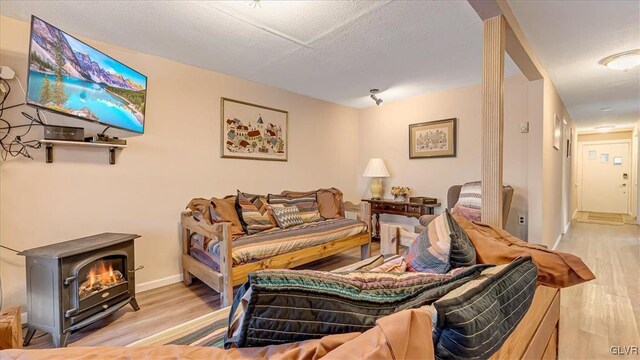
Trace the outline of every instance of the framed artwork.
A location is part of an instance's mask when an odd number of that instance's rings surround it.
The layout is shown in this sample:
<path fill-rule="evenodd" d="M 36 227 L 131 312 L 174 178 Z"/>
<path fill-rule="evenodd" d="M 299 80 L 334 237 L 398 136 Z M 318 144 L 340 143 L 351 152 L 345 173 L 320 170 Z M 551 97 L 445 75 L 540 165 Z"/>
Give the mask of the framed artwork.
<path fill-rule="evenodd" d="M 409 159 L 423 158 L 456 157 L 457 137 L 457 118 L 451 118 L 442 120 L 412 124 L 409 125 Z"/>
<path fill-rule="evenodd" d="M 221 98 L 221 158 L 230 158 L 278 161 L 288 161 L 288 112 L 286 111 L 226 98 Z"/>
<path fill-rule="evenodd" d="M 561 128 L 561 121 L 558 117 L 557 114 L 554 114 L 554 138 L 553 145 L 554 149 L 559 150 L 560 148 L 561 137 L 562 133 Z"/>

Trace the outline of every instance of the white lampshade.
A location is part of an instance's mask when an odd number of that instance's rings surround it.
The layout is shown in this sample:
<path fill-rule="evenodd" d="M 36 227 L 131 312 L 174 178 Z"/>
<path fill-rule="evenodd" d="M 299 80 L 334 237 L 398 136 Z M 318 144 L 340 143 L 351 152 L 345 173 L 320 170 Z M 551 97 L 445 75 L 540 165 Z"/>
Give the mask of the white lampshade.
<path fill-rule="evenodd" d="M 373 158 L 369 160 L 369 161 L 365 170 L 363 174 L 364 177 L 389 177 L 390 175 L 386 167 L 383 159 L 377 158 Z"/>

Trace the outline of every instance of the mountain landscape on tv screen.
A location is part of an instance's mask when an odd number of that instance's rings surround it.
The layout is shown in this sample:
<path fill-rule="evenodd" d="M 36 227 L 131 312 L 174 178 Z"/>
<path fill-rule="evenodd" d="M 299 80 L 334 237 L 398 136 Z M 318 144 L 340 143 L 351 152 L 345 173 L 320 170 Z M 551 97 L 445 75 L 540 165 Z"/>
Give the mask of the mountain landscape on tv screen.
<path fill-rule="evenodd" d="M 143 132 L 146 89 L 146 77 L 121 63 L 103 54 L 39 19 L 34 17 L 32 28 L 29 76 L 28 98 L 30 102 L 52 110 L 96 121 L 137 132 Z"/>

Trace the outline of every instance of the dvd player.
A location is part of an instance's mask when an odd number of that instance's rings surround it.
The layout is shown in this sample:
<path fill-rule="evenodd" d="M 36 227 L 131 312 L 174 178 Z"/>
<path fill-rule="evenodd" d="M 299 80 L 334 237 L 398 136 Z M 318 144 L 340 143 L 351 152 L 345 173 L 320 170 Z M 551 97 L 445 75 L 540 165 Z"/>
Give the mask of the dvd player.
<path fill-rule="evenodd" d="M 110 144 L 117 145 L 126 145 L 127 143 L 125 139 L 121 139 L 116 137 L 111 137 L 105 136 L 98 135 L 90 137 L 85 137 L 85 142 L 96 143 Z"/>

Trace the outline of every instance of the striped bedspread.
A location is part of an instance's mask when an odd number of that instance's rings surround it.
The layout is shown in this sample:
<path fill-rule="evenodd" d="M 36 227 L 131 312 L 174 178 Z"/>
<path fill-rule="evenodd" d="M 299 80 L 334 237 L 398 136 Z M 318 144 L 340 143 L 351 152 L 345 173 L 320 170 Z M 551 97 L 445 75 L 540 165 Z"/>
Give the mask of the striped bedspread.
<path fill-rule="evenodd" d="M 360 234 L 367 231 L 366 224 L 357 220 L 341 218 L 305 224 L 285 229 L 278 228 L 261 232 L 254 235 L 244 236 L 233 241 L 232 249 L 233 265 L 235 266 L 258 261 L 277 255 L 287 253 L 322 244 L 327 242 Z M 197 259 L 215 270 L 219 271 L 220 245 L 218 241 L 207 241 L 197 234 L 192 234 L 190 254 Z"/>

